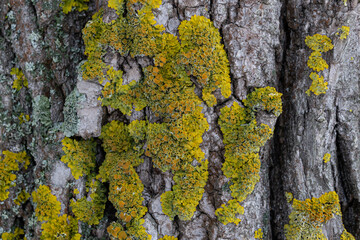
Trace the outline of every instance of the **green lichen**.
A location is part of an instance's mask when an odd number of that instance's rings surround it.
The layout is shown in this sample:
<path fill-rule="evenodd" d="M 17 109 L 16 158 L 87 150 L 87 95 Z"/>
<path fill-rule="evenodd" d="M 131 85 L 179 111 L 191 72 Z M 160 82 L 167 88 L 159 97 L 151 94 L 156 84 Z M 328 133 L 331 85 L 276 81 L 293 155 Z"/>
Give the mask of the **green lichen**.
<path fill-rule="evenodd" d="M 39 124 L 40 122 L 43 126 L 48 128 L 52 126 L 52 123 L 50 109 L 50 103 L 49 98 L 46 97 L 42 95 L 37 95 L 33 100 L 33 104 L 32 123 L 34 126 Z"/>
<path fill-rule="evenodd" d="M 0 160 L 0 201 L 4 201 L 9 197 L 9 193 L 8 191 L 11 187 L 16 186 L 16 185 L 15 181 L 17 177 L 15 173 L 13 172 L 16 172 L 20 170 L 26 170 L 28 166 L 30 163 L 30 159 L 27 155 L 25 151 L 17 153 L 15 153 L 8 151 L 4 151 L 2 152 L 3 156 Z"/>
<path fill-rule="evenodd" d="M 15 228 L 14 233 L 10 233 L 6 232 L 1 235 L 2 240 L 24 240 L 28 239 L 24 236 L 24 230 L 20 228 L 16 227 L 18 228 Z"/>
<path fill-rule="evenodd" d="M 64 134 L 66 137 L 70 137 L 74 135 L 78 132 L 79 124 L 79 119 L 77 114 L 77 110 L 79 103 L 80 102 L 84 100 L 84 96 L 79 93 L 76 87 L 66 98 L 63 110 L 64 117 L 64 121 L 61 126 L 60 129 Z"/>
<path fill-rule="evenodd" d="M 65 137 L 62 141 L 63 146 L 63 150 L 65 154 L 61 157 L 61 161 L 68 165 L 75 179 L 78 179 L 84 175 L 89 175 L 92 170 L 96 167 L 95 157 L 96 153 L 96 143 L 92 140 L 82 140 L 78 141 Z"/>
<path fill-rule="evenodd" d="M 238 215 L 240 215 L 244 214 L 244 209 L 239 203 L 236 199 L 231 199 L 233 200 L 228 201 L 227 205 L 223 204 L 222 203 L 221 207 L 216 210 L 215 213 L 219 221 L 226 225 L 226 224 L 231 223 L 238 225 L 241 221 L 238 217 Z"/>
<path fill-rule="evenodd" d="M 15 204 L 20 205 L 25 202 L 30 198 L 30 194 L 23 189 L 18 195 L 16 199 L 14 201 Z"/>
<path fill-rule="evenodd" d="M 290 222 L 284 226 L 285 230 L 286 239 L 290 240 L 294 239 L 326 239 L 322 231 L 322 225 L 332 218 L 336 215 L 342 216 L 341 215 L 340 205 L 338 195 L 333 191 L 324 194 L 318 198 L 307 199 L 302 201 L 295 199 L 293 201 L 292 208 L 293 210 L 289 216 Z"/>

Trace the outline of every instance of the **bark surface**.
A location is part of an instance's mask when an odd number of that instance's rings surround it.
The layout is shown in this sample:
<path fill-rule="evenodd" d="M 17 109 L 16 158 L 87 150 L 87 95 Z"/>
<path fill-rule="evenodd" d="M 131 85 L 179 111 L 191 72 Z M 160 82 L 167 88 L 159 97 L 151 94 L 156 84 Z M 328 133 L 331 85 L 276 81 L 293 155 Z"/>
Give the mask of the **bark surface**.
<path fill-rule="evenodd" d="M 144 226 L 154 240 L 169 235 L 175 236 L 182 240 L 254 239 L 256 230 L 262 229 L 264 239 L 286 239 L 284 226 L 289 223 L 289 216 L 292 210 L 291 202 L 287 201 L 285 193 L 292 193 L 295 199 L 302 200 L 319 197 L 327 192 L 336 191 L 340 200 L 342 216 L 337 216 L 322 226 L 323 232 L 328 239 L 339 239 L 345 227 L 356 239 L 360 239 L 360 151 L 359 147 L 360 89 L 360 4 L 355 0 L 347 1 L 347 6 L 339 0 L 163 0 L 160 8 L 153 10 L 157 23 L 164 25 L 167 32 L 178 36 L 178 27 L 183 20 L 189 20 L 194 14 L 208 17 L 219 30 L 230 64 L 232 94 L 230 98 L 221 100 L 215 107 L 204 107 L 203 111 L 210 127 L 204 135 L 201 147 L 209 162 L 209 175 L 204 194 L 191 221 L 182 221 L 176 218 L 172 221 L 162 212 L 160 194 L 171 189 L 173 176 L 154 168 L 151 158 L 144 157 L 144 161 L 136 170 L 144 186 L 144 205 L 148 208 Z M 130 117 L 109 107 L 103 107 L 97 99 L 101 94 L 102 86 L 96 82 L 82 80 L 78 73 L 81 62 L 86 60 L 81 32 L 94 13 L 107 5 L 107 0 L 90 0 L 88 10 L 80 12 L 74 11 L 64 15 L 59 0 L 2 0 L 0 4 L 0 93 L 1 97 L 0 114 L 0 149 L 15 152 L 26 150 L 31 158 L 31 163 L 26 173 L 17 174 L 17 186 L 10 188 L 9 199 L 0 203 L 0 233 L 13 232 L 15 227 L 24 228 L 28 239 L 41 239 L 41 224 L 35 219 L 33 202 L 29 200 L 19 206 L 12 201 L 23 188 L 30 193 L 42 184 L 50 186 L 52 192 L 61 203 L 61 213 L 71 214 L 70 204 L 72 188 L 85 188 L 85 179 L 74 180 L 70 170 L 60 159 L 63 153 L 61 141 L 70 130 L 76 140 L 93 138 L 99 143 L 96 157 L 99 165 L 104 159 L 105 154 L 100 145 L 101 126 L 113 120 L 118 120 L 128 123 L 136 119 L 152 118 L 148 110 L 134 111 Z M 245 210 L 238 225 L 232 224 L 224 225 L 218 221 L 214 211 L 231 197 L 224 187 L 229 180 L 223 174 L 221 168 L 224 161 L 224 148 L 223 137 L 218 121 L 221 108 L 242 100 L 257 87 L 273 86 L 283 94 L 283 112 L 278 119 L 265 113 L 258 114 L 257 120 L 274 128 L 274 135 L 260 151 L 261 164 L 260 180 L 251 194 L 241 204 Z M 312 50 L 305 45 L 305 38 L 318 33 L 330 37 L 335 48 L 322 55 L 330 67 L 321 72 L 329 86 L 326 94 L 308 96 L 305 92 L 312 85 L 309 76 L 312 70 L 306 65 Z M 124 83 L 143 78 L 142 67 L 153 63 L 148 58 L 121 56 L 109 51 L 104 58 L 106 63 L 116 66 L 124 72 Z M 108 201 L 104 218 L 98 226 L 79 225 L 79 231 L 85 239 L 109 239 L 106 228 L 115 218 L 114 209 Z M 76 130 L 63 127 L 68 119 L 64 118 L 64 111 L 68 110 L 65 101 L 75 88 L 84 96 L 75 107 L 78 123 Z M 10 74 L 12 68 L 21 68 L 28 81 L 29 87 L 16 92 L 12 87 L 14 76 Z M 342 26 L 350 26 L 350 33 L 346 39 L 340 39 L 337 34 Z M 18 117 L 22 113 L 30 115 L 29 121 L 19 125 Z M 49 99 L 47 106 L 39 106 L 39 95 Z M 327 153 L 331 154 L 330 162 L 325 163 L 322 157 Z M 107 7 L 104 15 L 111 19 L 111 12 Z"/>

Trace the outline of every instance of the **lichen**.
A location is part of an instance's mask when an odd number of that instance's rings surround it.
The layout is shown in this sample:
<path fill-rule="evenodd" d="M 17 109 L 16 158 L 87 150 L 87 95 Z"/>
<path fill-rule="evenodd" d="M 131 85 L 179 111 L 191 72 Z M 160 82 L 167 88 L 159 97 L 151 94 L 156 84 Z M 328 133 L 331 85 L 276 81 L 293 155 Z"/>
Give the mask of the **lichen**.
<path fill-rule="evenodd" d="M 328 89 L 328 83 L 326 82 L 324 82 L 324 78 L 322 75 L 321 77 L 317 74 L 313 72 L 310 74 L 310 78 L 312 81 L 312 83 L 310 87 L 306 92 L 307 95 L 310 95 L 310 92 L 312 92 L 316 95 L 323 94 L 325 94 L 327 89 Z"/>
<path fill-rule="evenodd" d="M 224 137 L 225 151 L 225 161 L 222 167 L 222 170 L 225 176 L 230 179 L 230 188 L 233 199 L 229 201 L 233 205 L 238 202 L 244 201 L 249 194 L 253 192 L 256 184 L 260 178 L 259 173 L 261 165 L 259 155 L 260 149 L 265 143 L 271 137 L 273 133 L 272 129 L 266 124 L 257 124 L 256 119 L 256 114 L 259 110 L 268 111 L 276 116 L 280 115 L 282 111 L 281 95 L 273 88 L 268 87 L 257 89 L 248 95 L 247 99 L 243 100 L 245 108 L 242 107 L 235 101 L 231 107 L 226 106 L 220 110 L 219 124 Z M 215 213 L 220 221 L 224 224 L 232 222 L 237 224 L 241 221 L 236 218 L 236 214 L 240 214 L 239 207 L 234 208 L 224 205 L 221 208 L 217 209 Z M 226 211 L 227 216 L 223 217 L 222 211 Z M 230 213 L 232 209 L 237 209 L 237 212 Z"/>
<path fill-rule="evenodd" d="M 49 187 L 45 185 L 40 185 L 38 189 L 32 193 L 32 200 L 36 205 L 35 213 L 38 219 L 38 221 L 48 221 L 55 218 L 60 214 L 61 206 L 60 202 L 57 200 L 56 196 L 52 195 Z"/>
<path fill-rule="evenodd" d="M 355 237 L 345 229 L 344 229 L 343 233 L 341 235 L 340 240 L 355 240 Z"/>
<path fill-rule="evenodd" d="M 62 0 L 61 4 L 60 5 L 62 8 L 64 13 L 67 14 L 71 11 L 72 11 L 73 8 L 80 12 L 86 10 L 88 10 L 88 5 L 86 4 L 90 1 L 88 0 Z"/>
<path fill-rule="evenodd" d="M 18 68 L 12 68 L 10 74 L 15 75 L 16 78 L 15 79 L 13 83 L 12 87 L 18 91 L 21 90 L 22 87 L 28 87 L 28 81 L 21 70 Z"/>
<path fill-rule="evenodd" d="M 219 221 L 226 225 L 226 224 L 231 223 L 238 225 L 241 221 L 237 216 L 237 215 L 241 215 L 244 214 L 244 209 L 239 203 L 236 199 L 231 199 L 233 200 L 228 201 L 227 205 L 223 204 L 222 203 L 221 207 L 216 210 L 215 213 Z"/>
<path fill-rule="evenodd" d="M 14 201 L 15 204 L 20 205 L 25 202 L 30 198 L 30 194 L 23 189 L 18 195 L 16 199 Z"/>
<path fill-rule="evenodd" d="M 173 236 L 169 236 L 168 235 L 164 236 L 165 237 L 158 239 L 161 240 L 177 240 L 179 239 Z"/>
<path fill-rule="evenodd" d="M 77 219 L 90 225 L 97 225 L 103 217 L 105 208 L 106 200 L 106 194 L 105 196 L 106 189 L 99 181 L 91 178 L 88 184 L 89 186 L 89 197 L 85 196 L 80 199 L 76 201 L 72 201 L 70 204 L 73 212 Z"/>
<path fill-rule="evenodd" d="M 350 27 L 346 26 L 342 26 L 342 27 L 338 29 L 338 31 L 337 35 L 341 34 L 340 35 L 339 39 L 340 38 L 342 40 L 346 39 L 348 37 L 350 29 Z"/>
<path fill-rule="evenodd" d="M 8 151 L 4 151 L 2 152 L 3 156 L 0 160 L 0 201 L 4 201 L 9 197 L 9 193 L 8 191 L 11 187 L 16 186 L 15 180 L 18 177 L 13 173 L 20 170 L 26 170 L 28 166 L 30 163 L 30 159 L 28 155 L 27 155 L 25 151 L 17 153 L 15 153 Z"/>
<path fill-rule="evenodd" d="M 285 192 L 285 197 L 288 203 L 292 202 L 294 198 L 292 193 L 290 192 Z"/>
<path fill-rule="evenodd" d="M 124 239 L 128 236 L 137 239 L 150 239 L 151 237 L 146 233 L 145 228 L 141 225 L 145 222 L 142 218 L 148 210 L 142 204 L 143 200 L 142 193 L 144 187 L 139 177 L 134 168 L 144 160 L 139 157 L 143 154 L 143 150 L 136 145 L 140 144 L 132 139 L 129 132 L 128 126 L 121 122 L 113 121 L 103 127 L 100 137 L 103 141 L 103 146 L 106 152 L 105 160 L 99 170 L 98 179 L 109 182 L 109 199 L 117 210 L 116 216 L 120 221 L 114 222 L 107 228 L 111 239 Z"/>
<path fill-rule="evenodd" d="M 290 240 L 293 239 L 326 239 L 322 231 L 322 225 L 332 218 L 336 215 L 342 216 L 341 215 L 340 205 L 338 195 L 333 191 L 324 194 L 318 198 L 307 199 L 302 201 L 295 199 L 293 201 L 292 208 L 293 210 L 289 216 L 290 222 L 284 226 L 285 230 L 286 239 Z"/>
<path fill-rule="evenodd" d="M 326 155 L 325 153 L 323 159 L 324 163 L 326 163 L 330 161 L 331 155 L 330 153 L 326 153 Z"/>
<path fill-rule="evenodd" d="M 78 178 L 84 175 L 89 175 L 92 170 L 96 167 L 95 159 L 96 151 L 95 153 L 96 146 L 96 142 L 92 140 L 81 140 L 79 141 L 65 137 L 62 141 L 63 146 L 63 150 L 65 154 L 61 157 L 61 161 L 68 165 L 71 170 L 71 172 L 75 179 L 80 179 Z"/>
<path fill-rule="evenodd" d="M 307 36 L 305 40 L 306 45 L 313 50 L 309 58 L 307 63 L 308 67 L 318 72 L 328 68 L 329 67 L 325 60 L 322 58 L 321 54 L 330 50 L 335 46 L 331 43 L 331 39 L 324 35 L 316 34 L 312 36 Z M 316 95 L 325 94 L 328 88 L 327 86 L 328 82 L 324 82 L 324 78 L 313 72 L 309 75 L 312 80 L 312 83 L 310 87 L 306 92 L 307 95 L 310 95 L 310 92 L 312 92 Z"/>
<path fill-rule="evenodd" d="M 6 232 L 1 235 L 2 240 L 24 240 L 28 239 L 24 236 L 24 230 L 20 228 L 16 227 L 18 228 L 15 228 L 14 233 L 10 233 Z"/>
<path fill-rule="evenodd" d="M 52 126 L 52 123 L 50 109 L 50 102 L 48 97 L 41 95 L 37 95 L 33 100 L 33 108 L 32 119 L 32 123 L 34 126 L 39 124 L 40 123 L 44 126 L 48 128 Z"/>
<path fill-rule="evenodd" d="M 263 238 L 263 233 L 261 228 L 259 228 L 259 229 L 255 231 L 254 236 L 255 239 L 259 239 L 262 240 Z"/>
<path fill-rule="evenodd" d="M 79 124 L 79 119 L 77 113 L 78 103 L 84 100 L 84 96 L 79 93 L 76 87 L 66 98 L 63 110 L 64 117 L 64 121 L 59 129 L 64 132 L 65 137 L 70 137 L 74 135 L 78 132 Z"/>

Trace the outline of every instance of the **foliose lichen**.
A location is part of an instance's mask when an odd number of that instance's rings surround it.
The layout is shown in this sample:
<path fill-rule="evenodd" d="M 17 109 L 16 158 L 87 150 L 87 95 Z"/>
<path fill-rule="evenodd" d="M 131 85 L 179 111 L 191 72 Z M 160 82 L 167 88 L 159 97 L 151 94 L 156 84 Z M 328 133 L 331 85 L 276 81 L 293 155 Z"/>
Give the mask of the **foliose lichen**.
<path fill-rule="evenodd" d="M 15 79 L 13 83 L 12 87 L 18 91 L 23 87 L 28 87 L 28 81 L 21 70 L 18 68 L 12 68 L 10 74 L 15 75 L 16 78 Z"/>

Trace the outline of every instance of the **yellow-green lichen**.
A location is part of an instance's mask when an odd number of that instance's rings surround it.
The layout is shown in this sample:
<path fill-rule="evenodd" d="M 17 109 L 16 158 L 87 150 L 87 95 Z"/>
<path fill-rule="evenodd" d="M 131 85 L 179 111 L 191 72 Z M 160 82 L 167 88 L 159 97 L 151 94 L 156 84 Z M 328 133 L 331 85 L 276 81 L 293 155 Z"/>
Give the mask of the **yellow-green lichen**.
<path fill-rule="evenodd" d="M 28 239 L 24 236 L 24 230 L 20 228 L 16 227 L 18 228 L 15 228 L 14 233 L 10 233 L 6 232 L 1 235 L 2 240 L 24 240 Z"/>
<path fill-rule="evenodd" d="M 158 239 L 161 240 L 177 240 L 179 239 L 173 236 L 169 236 L 168 235 L 164 236 L 165 237 Z"/>
<path fill-rule="evenodd" d="M 254 236 L 255 239 L 259 239 L 262 240 L 263 238 L 263 233 L 261 228 L 259 228 L 259 229 L 255 231 Z"/>
<path fill-rule="evenodd" d="M 142 205 L 143 200 L 142 193 L 144 187 L 139 177 L 134 168 L 143 161 L 140 157 L 144 152 L 131 137 L 129 131 L 128 126 L 123 123 L 117 121 L 113 121 L 104 126 L 100 137 L 103 141 L 103 146 L 106 152 L 105 160 L 99 170 L 99 174 L 97 178 L 110 183 L 109 190 L 109 199 L 117 210 L 116 216 L 119 222 L 114 222 L 107 228 L 111 239 L 126 239 L 127 236 L 137 239 L 150 239 L 150 235 L 146 233 L 145 228 L 141 225 L 145 222 L 142 218 L 148 209 Z"/>
<path fill-rule="evenodd" d="M 22 190 L 18 195 L 16 199 L 14 201 L 15 204 L 20 205 L 25 202 L 30 198 L 30 194 L 24 190 Z"/>
<path fill-rule="evenodd" d="M 32 193 L 32 200 L 36 205 L 35 213 L 37 217 L 40 222 L 44 221 L 48 221 L 57 217 L 60 213 L 61 207 L 61 203 L 57 200 L 56 196 L 52 195 L 49 187 L 45 185 L 40 185 L 38 189 Z"/>
<path fill-rule="evenodd" d="M 338 31 L 337 35 L 341 34 L 340 35 L 340 39 L 343 40 L 347 38 L 349 34 L 350 28 L 351 27 L 346 26 L 342 26 L 342 27 L 338 29 Z"/>
<path fill-rule="evenodd" d="M 63 150 L 65 154 L 61 157 L 61 161 L 68 165 L 75 179 L 79 179 L 81 176 L 90 174 L 90 172 L 96 167 L 95 160 L 95 156 L 96 142 L 89 140 L 81 140 L 79 141 L 65 137 L 62 141 L 63 146 Z"/>
<path fill-rule="evenodd" d="M 316 34 L 312 36 L 307 36 L 305 40 L 306 45 L 314 51 L 311 54 L 307 63 L 308 67 L 318 72 L 328 68 L 328 65 L 325 60 L 321 57 L 322 52 L 326 52 L 334 48 L 332 42 L 331 44 L 331 39 L 324 35 Z M 310 92 L 312 92 L 316 95 L 325 94 L 328 88 L 327 86 L 328 82 L 324 82 L 324 78 L 313 72 L 310 75 L 312 82 L 310 88 L 306 92 L 307 95 L 310 95 Z"/>
<path fill-rule="evenodd" d="M 26 114 L 23 113 L 22 112 L 18 118 L 21 125 L 22 124 L 29 121 L 30 120 L 30 116 Z"/>
<path fill-rule="evenodd" d="M 15 173 L 14 172 L 21 170 L 26 170 L 28 166 L 30 163 L 30 159 L 27 155 L 25 151 L 17 153 L 15 153 L 8 151 L 3 151 L 3 153 L 2 151 L 3 157 L 0 158 L 0 201 L 4 201 L 9 197 L 9 193 L 8 191 L 10 187 L 16 186 L 15 180 L 17 178 Z"/>
<path fill-rule="evenodd" d="M 88 4 L 89 0 L 62 0 L 61 4 L 60 5 L 62 8 L 64 13 L 67 14 L 71 11 L 72 11 L 73 8 L 80 12 L 81 11 L 88 10 Z"/>
<path fill-rule="evenodd" d="M 80 199 L 76 201 L 72 201 L 70 204 L 73 212 L 77 219 L 90 225 L 98 225 L 103 216 L 105 208 L 106 201 L 106 197 L 105 193 L 106 189 L 104 187 L 99 181 L 94 179 L 90 179 L 89 184 L 89 197 L 85 196 Z M 80 192 L 76 189 L 78 193 Z M 75 189 L 74 192 L 75 194 Z"/>
<path fill-rule="evenodd" d="M 245 108 L 241 107 L 237 102 L 233 103 L 232 107 L 225 107 L 220 110 L 219 124 L 224 137 L 225 151 L 225 161 L 222 168 L 224 175 L 230 179 L 230 185 L 231 195 L 234 199 L 230 200 L 232 205 L 236 204 L 240 206 L 237 202 L 244 201 L 249 194 L 254 190 L 256 183 L 260 180 L 259 173 L 261 164 L 259 157 L 259 150 L 272 135 L 273 133 L 272 129 L 267 124 L 257 124 L 256 119 L 256 112 L 260 110 L 267 111 L 277 116 L 282 113 L 282 105 L 281 98 L 282 94 L 278 93 L 274 88 L 267 87 L 258 89 L 248 95 L 247 99 L 243 100 Z M 239 207 L 234 208 L 224 205 L 215 212 L 220 221 L 224 224 L 231 222 L 237 223 L 241 220 L 236 219 L 236 214 L 240 214 Z M 223 217 L 222 211 L 226 211 L 227 216 Z M 237 209 L 237 212 L 230 213 L 232 209 Z"/>
<path fill-rule="evenodd" d="M 343 233 L 341 235 L 340 240 L 355 240 L 355 237 L 345 229 L 344 229 Z"/>
<path fill-rule="evenodd" d="M 323 94 L 325 94 L 328 88 L 328 83 L 326 82 L 324 82 L 324 78 L 322 75 L 321 77 L 317 74 L 313 72 L 310 74 L 310 78 L 312 81 L 312 83 L 310 87 L 306 92 L 307 95 L 310 95 L 310 92 L 312 92 L 316 95 Z"/>
<path fill-rule="evenodd" d="M 294 198 L 292 193 L 290 192 L 285 192 L 285 196 L 288 203 L 289 203 L 294 200 L 292 199 Z"/>
<path fill-rule="evenodd" d="M 331 155 L 330 153 L 326 153 L 326 155 L 325 153 L 323 159 L 324 163 L 326 163 L 330 161 Z"/>
<path fill-rule="evenodd" d="M 285 231 L 286 239 L 290 240 L 294 239 L 326 239 L 322 231 L 322 225 L 332 218 L 336 215 L 342 216 L 341 215 L 340 205 L 338 195 L 333 191 L 324 194 L 318 198 L 307 199 L 302 201 L 295 199 L 293 200 L 292 209 L 293 209 L 289 217 L 290 221 L 288 222 L 290 223 L 285 225 Z"/>
<path fill-rule="evenodd" d="M 19 91 L 22 87 L 28 87 L 28 81 L 21 70 L 18 68 L 12 68 L 10 74 L 15 75 L 16 77 L 13 83 L 12 88 L 13 88 Z"/>
<path fill-rule="evenodd" d="M 226 224 L 230 223 L 234 223 L 237 225 L 241 220 L 236 216 L 239 215 L 244 214 L 244 209 L 239 203 L 236 199 L 232 199 L 226 204 L 222 204 L 221 207 L 216 210 L 215 213 L 219 221 L 226 225 Z"/>
<path fill-rule="evenodd" d="M 40 239 L 47 240 L 53 240 L 57 239 L 68 240 L 80 240 L 82 235 L 78 233 L 78 225 L 77 220 L 66 214 L 63 215 L 52 219 L 47 222 L 46 222 L 41 225 L 42 233 Z"/>

